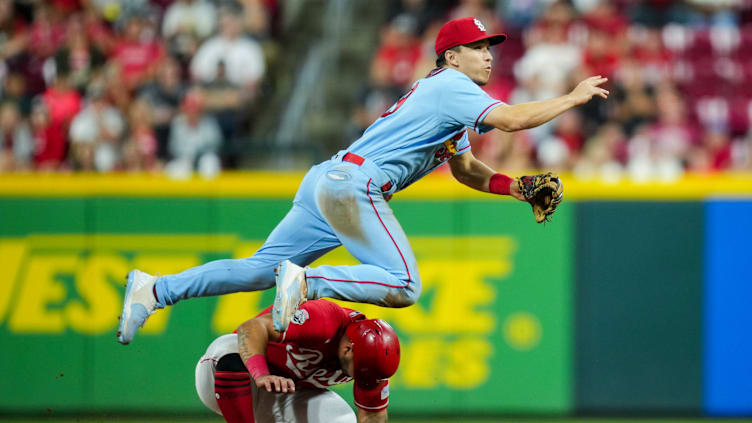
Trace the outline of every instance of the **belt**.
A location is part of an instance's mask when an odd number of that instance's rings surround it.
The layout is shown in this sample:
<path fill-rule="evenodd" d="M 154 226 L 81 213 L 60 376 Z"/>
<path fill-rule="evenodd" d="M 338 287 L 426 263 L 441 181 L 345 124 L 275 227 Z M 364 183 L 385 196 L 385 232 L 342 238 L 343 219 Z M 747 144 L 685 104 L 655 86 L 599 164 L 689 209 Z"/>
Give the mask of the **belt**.
<path fill-rule="evenodd" d="M 365 161 L 364 158 L 353 153 L 348 152 L 342 157 L 342 161 L 350 162 L 359 166 L 362 166 Z M 391 181 L 389 181 L 380 187 L 382 192 L 388 192 L 392 187 Z"/>

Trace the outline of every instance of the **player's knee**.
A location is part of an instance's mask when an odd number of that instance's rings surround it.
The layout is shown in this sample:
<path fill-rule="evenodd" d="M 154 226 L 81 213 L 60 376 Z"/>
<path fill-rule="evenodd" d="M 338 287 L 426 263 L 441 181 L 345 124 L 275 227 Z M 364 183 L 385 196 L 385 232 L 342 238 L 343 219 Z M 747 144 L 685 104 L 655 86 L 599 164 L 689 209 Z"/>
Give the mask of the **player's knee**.
<path fill-rule="evenodd" d="M 416 303 L 421 293 L 421 285 L 419 279 L 409 279 L 411 280 L 403 279 L 404 287 L 395 290 L 389 293 L 384 300 L 384 307 L 401 308 L 410 306 Z"/>
<path fill-rule="evenodd" d="M 422 290 L 422 286 L 420 282 L 420 279 L 416 278 L 417 279 L 411 281 L 411 283 L 408 288 L 406 294 L 407 298 L 411 305 L 415 304 L 418 300 L 421 294 Z"/>

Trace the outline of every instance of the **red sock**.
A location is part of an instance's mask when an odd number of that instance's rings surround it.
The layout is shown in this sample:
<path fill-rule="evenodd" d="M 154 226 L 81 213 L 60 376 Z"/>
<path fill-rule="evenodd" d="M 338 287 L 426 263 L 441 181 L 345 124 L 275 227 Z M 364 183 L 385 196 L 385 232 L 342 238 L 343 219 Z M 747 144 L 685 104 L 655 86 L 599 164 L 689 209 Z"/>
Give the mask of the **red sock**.
<path fill-rule="evenodd" d="M 248 372 L 215 371 L 215 392 L 218 405 L 225 419 L 229 423 L 254 423 L 252 400 L 252 393 L 250 383 L 252 383 Z"/>

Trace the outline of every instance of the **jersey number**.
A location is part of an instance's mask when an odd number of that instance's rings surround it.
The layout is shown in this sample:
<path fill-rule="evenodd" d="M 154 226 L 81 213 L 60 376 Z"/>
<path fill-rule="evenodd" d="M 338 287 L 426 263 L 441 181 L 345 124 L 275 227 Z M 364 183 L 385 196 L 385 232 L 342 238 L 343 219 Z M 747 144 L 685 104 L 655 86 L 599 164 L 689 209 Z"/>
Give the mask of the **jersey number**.
<path fill-rule="evenodd" d="M 415 90 L 418 86 L 418 83 L 415 83 L 415 84 L 409 92 L 408 92 L 403 96 L 383 114 L 381 116 L 382 118 L 390 115 L 397 111 L 404 103 L 408 98 Z"/>

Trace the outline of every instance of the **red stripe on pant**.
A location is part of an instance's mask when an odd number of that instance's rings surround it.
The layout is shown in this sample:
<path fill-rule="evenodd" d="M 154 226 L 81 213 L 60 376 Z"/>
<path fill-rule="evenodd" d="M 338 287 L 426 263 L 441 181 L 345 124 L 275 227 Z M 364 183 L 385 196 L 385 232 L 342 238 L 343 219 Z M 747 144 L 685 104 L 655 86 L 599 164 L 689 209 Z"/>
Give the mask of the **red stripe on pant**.
<path fill-rule="evenodd" d="M 404 288 L 409 287 L 409 285 L 411 278 L 408 266 L 404 257 L 399 247 L 386 226 L 381 218 L 379 213 L 375 206 L 372 198 L 369 192 L 369 186 L 371 182 L 370 178 L 366 186 L 366 193 L 375 212 L 380 222 L 392 241 L 396 248 L 405 266 L 408 278 L 407 284 Z"/>
<path fill-rule="evenodd" d="M 328 281 L 337 282 L 359 283 L 368 284 L 375 284 L 392 288 L 405 288 L 408 286 L 393 285 L 375 281 L 360 281 L 354 280 L 336 279 L 328 278 L 321 276 L 306 276 L 306 279 L 323 279 Z"/>

